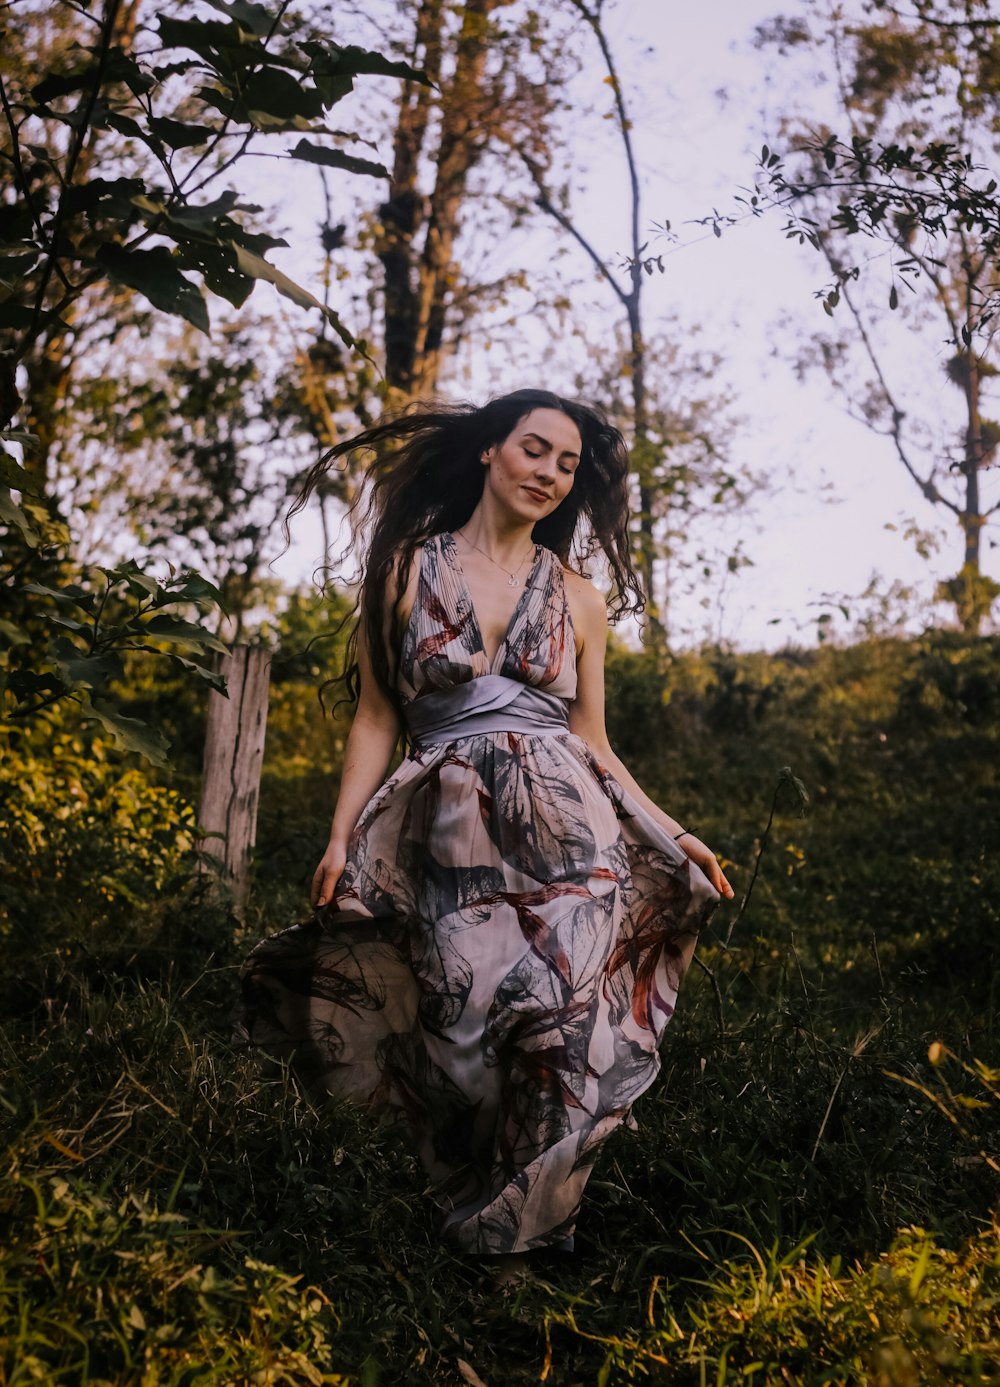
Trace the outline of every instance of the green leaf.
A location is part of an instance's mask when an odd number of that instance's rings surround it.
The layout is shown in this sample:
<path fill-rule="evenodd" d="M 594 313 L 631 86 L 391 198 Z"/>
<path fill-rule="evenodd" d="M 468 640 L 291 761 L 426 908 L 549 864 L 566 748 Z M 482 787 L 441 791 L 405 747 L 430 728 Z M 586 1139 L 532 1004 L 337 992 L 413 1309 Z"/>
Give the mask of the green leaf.
<path fill-rule="evenodd" d="M 13 670 L 8 677 L 7 688 L 20 702 L 29 697 L 44 694 L 67 692 L 65 685 L 54 672 L 39 673 L 29 669 Z"/>
<path fill-rule="evenodd" d="M 293 281 L 261 257 L 247 251 L 243 247 L 235 246 L 239 268 L 245 273 L 273 284 L 280 293 L 300 306 L 308 308 L 316 307 L 321 311 L 337 332 L 343 342 L 352 349 L 358 347 L 356 340 L 343 325 L 337 315 L 326 307 L 307 290 Z"/>
<path fill-rule="evenodd" d="M 37 547 L 40 537 L 25 511 L 14 501 L 9 488 L 4 485 L 0 485 L 0 522 L 13 526 L 19 530 L 24 541 L 32 548 Z"/>
<path fill-rule="evenodd" d="M 170 118 L 153 116 L 147 122 L 150 130 L 165 145 L 174 150 L 197 147 L 205 144 L 217 134 L 216 130 L 209 126 L 178 121 Z"/>
<path fill-rule="evenodd" d="M 228 71 L 243 69 L 259 62 L 266 52 L 256 38 L 243 32 L 237 24 L 213 20 L 183 19 L 164 14 L 157 16 L 160 38 L 165 47 L 178 47 L 190 49 L 216 69 L 220 60 Z"/>
<path fill-rule="evenodd" d="M 429 86 L 433 85 L 425 72 L 405 62 L 389 59 L 376 52 L 356 46 L 339 46 L 334 43 L 324 43 L 316 41 L 306 41 L 301 44 L 302 50 L 312 58 L 311 70 L 314 76 L 357 75 L 374 75 L 395 77 Z"/>
<path fill-rule="evenodd" d="M 105 700 L 98 699 L 85 708 L 85 715 L 95 717 L 110 734 L 121 750 L 128 752 L 137 752 L 155 765 L 164 766 L 168 764 L 166 753 L 170 745 L 159 731 L 138 720 L 122 715 L 119 710 Z"/>
<path fill-rule="evenodd" d="M 158 82 L 165 82 L 172 76 L 185 74 L 202 65 L 195 59 L 186 59 L 156 66 L 151 69 L 153 75 Z"/>
<path fill-rule="evenodd" d="M 40 485 L 15 459 L 5 452 L 0 451 L 0 484 L 30 495 L 38 495 Z"/>
<path fill-rule="evenodd" d="M 93 63 L 88 63 L 70 72 L 47 74 L 45 78 L 30 89 L 28 94 L 31 100 L 39 105 L 47 104 L 53 100 L 80 90 L 89 85 L 95 70 Z"/>
<path fill-rule="evenodd" d="M 327 75 L 321 71 L 312 71 L 312 76 L 325 110 L 327 110 L 352 92 L 354 88 L 354 84 L 352 76 L 348 74 Z"/>
<path fill-rule="evenodd" d="M 197 624 L 166 614 L 158 614 L 147 620 L 137 623 L 138 629 L 142 634 L 147 634 L 157 640 L 180 642 L 189 645 L 201 646 L 228 655 L 228 647 L 213 634 Z"/>
<path fill-rule="evenodd" d="M 134 95 L 144 95 L 154 84 L 154 78 L 143 71 L 132 57 L 120 48 L 111 48 L 100 61 L 92 60 L 68 73 L 48 75 L 31 89 L 29 95 L 34 102 L 43 105 L 63 96 L 92 87 L 99 75 L 102 87 L 119 83 L 127 85 Z M 96 49 L 86 49 L 88 53 L 96 57 Z"/>
<path fill-rule="evenodd" d="M 198 204 L 187 204 L 166 209 L 165 205 L 144 197 L 136 198 L 135 205 L 143 212 L 166 218 L 169 223 L 191 234 L 214 237 L 222 225 L 229 224 L 229 214 L 234 211 L 255 212 L 261 210 L 256 204 L 241 204 L 235 192 L 227 191 L 210 203 Z"/>
<path fill-rule="evenodd" d="M 178 246 L 178 260 L 183 267 L 200 273 L 207 288 L 238 308 L 242 306 L 254 288 L 254 280 L 240 271 L 234 249 L 230 244 L 212 244 L 201 240 L 186 242 Z"/>
<path fill-rule="evenodd" d="M 72 654 L 68 653 L 55 661 L 57 669 L 63 676 L 68 685 L 75 687 L 85 687 L 92 690 L 102 687 L 111 679 L 116 679 L 122 677 L 123 669 L 121 660 L 117 652 L 104 652 L 92 655 Z"/>
<path fill-rule="evenodd" d="M 79 621 L 75 618 L 55 612 L 47 613 L 47 619 L 51 622 L 72 631 L 90 633 L 93 629 L 92 623 Z"/>
<path fill-rule="evenodd" d="M 96 597 L 94 593 L 76 584 L 70 584 L 58 589 L 39 583 L 27 582 L 22 585 L 22 591 L 49 597 L 59 602 L 73 604 L 92 611 Z"/>
<path fill-rule="evenodd" d="M 0 443 L 14 443 L 29 451 L 34 451 L 39 445 L 40 440 L 38 435 L 29 431 L 21 429 L 0 430 Z"/>
<path fill-rule="evenodd" d="M 136 139 L 146 144 L 157 153 L 162 155 L 162 147 L 157 144 L 139 124 L 136 120 L 120 112 L 111 112 L 107 113 L 100 128 L 106 127 L 114 130 L 126 138 L 131 139 Z"/>
<path fill-rule="evenodd" d="M 208 311 L 203 297 L 197 286 L 182 275 L 170 251 L 164 245 L 148 250 L 130 250 L 111 244 L 105 244 L 98 249 L 95 259 L 107 272 L 112 279 L 143 294 L 154 307 L 181 317 L 206 334 L 210 331 Z"/>
<path fill-rule="evenodd" d="M 31 643 L 31 637 L 20 627 L 6 619 L 0 618 L 0 636 L 9 647 Z"/>
<path fill-rule="evenodd" d="M 211 687 L 228 698 L 228 687 L 225 675 L 218 671 L 195 660 L 184 657 L 172 651 L 163 652 L 171 662 L 176 664 L 188 672 L 193 673 L 207 681 Z"/>
<path fill-rule="evenodd" d="M 124 83 L 135 96 L 143 96 L 155 86 L 155 79 L 139 65 L 130 53 L 117 47 L 110 50 L 105 60 L 104 73 L 104 83 Z M 91 50 L 97 57 L 97 48 Z"/>
<path fill-rule="evenodd" d="M 160 591 L 160 585 L 154 576 L 138 571 L 126 576 L 125 579 L 130 595 L 137 598 L 141 601 L 143 597 L 156 598 Z"/>
<path fill-rule="evenodd" d="M 133 200 L 145 191 L 145 185 L 141 179 L 123 177 L 112 180 L 95 178 L 86 183 L 72 186 L 66 189 L 63 195 L 63 205 L 67 214 L 96 212 L 102 216 L 121 217 L 134 215 Z"/>
<path fill-rule="evenodd" d="M 290 152 L 292 158 L 321 165 L 343 169 L 354 173 L 389 179 L 390 173 L 382 164 L 349 154 L 342 150 L 316 145 L 302 138 Z"/>
<path fill-rule="evenodd" d="M 257 36 L 263 38 L 267 36 L 275 25 L 275 13 L 263 5 L 250 3 L 245 0 L 206 0 L 213 8 L 225 14 Z"/>
<path fill-rule="evenodd" d="M 179 578 L 164 593 L 162 600 L 158 600 L 156 605 L 161 606 L 169 603 L 189 601 L 194 602 L 207 601 L 218 607 L 223 613 L 228 615 L 228 611 L 222 594 L 216 586 L 197 572 L 190 570 L 181 574 Z"/>
<path fill-rule="evenodd" d="M 298 117 L 311 122 L 323 116 L 324 104 L 317 89 L 303 85 L 301 75 L 269 64 L 253 74 L 245 84 L 242 93 L 242 105 L 257 124 L 261 115 L 284 121 Z"/>

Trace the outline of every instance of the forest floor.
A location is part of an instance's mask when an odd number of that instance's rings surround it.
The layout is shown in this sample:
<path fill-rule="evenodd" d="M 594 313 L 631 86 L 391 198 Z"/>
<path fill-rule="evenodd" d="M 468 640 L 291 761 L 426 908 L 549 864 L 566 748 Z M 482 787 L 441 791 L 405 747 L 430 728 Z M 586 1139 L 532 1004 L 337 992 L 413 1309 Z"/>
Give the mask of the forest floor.
<path fill-rule="evenodd" d="M 664 684 L 645 657 L 613 653 L 609 670 L 612 742 L 645 786 L 723 852 L 738 896 L 706 933 L 664 1044 L 661 1080 L 635 1107 L 639 1126 L 610 1140 L 589 1183 L 576 1253 L 539 1266 L 537 1280 L 507 1292 L 439 1246 L 421 1172 L 398 1135 L 341 1105 L 312 1109 L 282 1074 L 266 1075 L 228 1040 L 238 962 L 253 940 L 295 919 L 301 889 L 282 853 L 263 851 L 255 897 L 238 927 L 191 874 L 151 888 L 73 890 L 104 830 L 95 818 L 78 857 L 15 859 L 7 836 L 0 977 L 0 1118 L 5 1156 L 0 1185 L 0 1385 L 62 1383 L 146 1387 L 313 1383 L 592 1387 L 625 1383 L 810 1387 L 814 1384 L 1000 1384 L 1000 1023 L 997 975 L 1000 903 L 1000 644 L 941 635 L 805 654 L 685 657 Z M 320 840 L 326 824 L 313 779 L 274 763 L 264 782 L 260 842 Z M 786 766 L 809 793 L 803 816 Z M 738 910 L 758 866 L 749 906 Z"/>

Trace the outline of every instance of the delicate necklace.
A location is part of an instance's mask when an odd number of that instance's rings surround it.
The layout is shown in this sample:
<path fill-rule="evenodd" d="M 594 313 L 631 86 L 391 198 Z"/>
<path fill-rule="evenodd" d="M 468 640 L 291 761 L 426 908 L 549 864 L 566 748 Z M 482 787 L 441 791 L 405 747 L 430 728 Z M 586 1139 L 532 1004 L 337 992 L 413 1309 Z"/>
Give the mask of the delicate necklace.
<path fill-rule="evenodd" d="M 507 585 L 511 587 L 518 585 L 517 575 L 527 561 L 535 552 L 537 546 L 533 545 L 530 552 L 512 572 L 500 564 L 465 535 L 458 532 L 463 541 L 479 552 L 497 567 L 508 575 Z"/>

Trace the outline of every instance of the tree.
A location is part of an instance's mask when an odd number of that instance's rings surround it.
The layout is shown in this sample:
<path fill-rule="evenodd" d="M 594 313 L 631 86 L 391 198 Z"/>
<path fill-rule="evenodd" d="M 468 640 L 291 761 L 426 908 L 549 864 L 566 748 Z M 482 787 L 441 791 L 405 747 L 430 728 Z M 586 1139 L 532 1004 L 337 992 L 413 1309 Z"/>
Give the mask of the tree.
<path fill-rule="evenodd" d="M 0 284 L 0 327 L 7 333 L 0 359 L 0 427 L 2 440 L 26 450 L 22 459 L 5 447 L 0 463 L 0 516 L 13 557 L 4 577 L 5 633 L 17 654 L 7 656 L 6 692 L 28 713 L 70 697 L 94 714 L 118 668 L 112 656 L 117 647 L 158 649 L 167 641 L 189 650 L 210 640 L 197 622 L 169 629 L 157 609 L 171 601 L 220 598 L 205 580 L 171 579 L 165 587 L 131 566 L 106 570 L 103 579 L 26 584 L 41 562 L 60 569 L 68 535 L 45 503 L 52 439 L 46 434 L 65 389 L 72 345 L 93 313 L 94 296 L 107 291 L 138 293 L 154 308 L 209 332 L 208 295 L 240 307 L 261 278 L 301 306 L 318 307 L 349 350 L 357 344 L 334 310 L 270 265 L 263 253 L 282 242 L 253 225 L 257 212 L 231 186 L 209 194 L 252 151 L 371 176 L 387 176 L 384 167 L 332 143 L 326 115 L 364 73 L 424 80 L 410 65 L 304 34 L 287 19 L 288 3 L 207 0 L 217 16 L 147 13 L 137 1 L 105 0 L 97 12 L 63 0 L 56 7 L 30 6 L 6 16 L 0 94 L 5 130 L 0 156 L 9 177 L 10 194 L 0 207 L 0 252 L 10 273 Z M 26 658 L 26 636 L 11 614 L 33 620 L 33 659 Z M 119 600 L 134 603 L 127 620 L 104 621 Z M 30 397 L 21 401 L 19 371 L 26 374 Z M 7 427 L 19 416 L 38 430 Z M 53 41 L 53 14 L 66 22 Z M 167 657 L 192 663 L 168 645 Z"/>
<path fill-rule="evenodd" d="M 718 580 L 718 522 L 721 516 L 740 511 L 762 486 L 761 480 L 736 462 L 726 444 L 738 433 L 732 415 L 734 401 L 718 384 L 722 362 L 717 353 L 698 349 L 693 333 L 673 320 L 650 331 L 643 344 L 648 361 L 645 383 L 645 482 L 653 544 L 660 653 L 669 648 L 678 634 L 673 612 L 676 598 L 700 591 L 702 609 L 712 605 L 707 589 L 710 578 Z M 576 377 L 577 394 L 600 401 L 611 417 L 628 433 L 633 415 L 631 362 L 634 344 L 624 324 L 586 358 Z M 739 546 L 722 558 L 725 572 L 733 575 L 748 563 Z"/>
<path fill-rule="evenodd" d="M 644 282 L 653 267 L 643 259 L 648 243 L 642 209 L 642 186 L 633 137 L 633 122 L 619 68 L 606 30 L 604 0 L 563 0 L 567 8 L 578 17 L 597 49 L 612 99 L 611 116 L 618 139 L 629 192 L 624 261 L 625 277 L 600 253 L 573 210 L 569 179 L 555 180 L 556 163 L 544 152 L 525 146 L 520 152 L 533 181 L 537 204 L 583 252 L 622 309 L 625 349 L 612 350 L 597 370 L 605 386 L 599 397 L 631 438 L 638 516 L 634 539 L 637 563 L 647 595 L 647 640 L 660 653 L 667 649 L 670 567 L 682 530 L 681 517 L 689 521 L 703 497 L 711 497 L 714 505 L 738 505 L 745 502 L 747 475 L 735 475 L 711 436 L 710 416 L 724 407 L 723 401 L 690 400 L 691 411 L 669 399 L 686 393 L 688 365 L 672 344 L 662 343 L 651 353 L 645 325 Z"/>
<path fill-rule="evenodd" d="M 301 367 L 280 324 L 244 313 L 217 328 L 210 342 L 185 324 L 157 335 L 162 361 L 145 359 L 136 333 L 118 333 L 117 350 L 135 345 L 138 366 L 114 369 L 107 352 L 77 369 L 67 403 L 68 419 L 54 480 L 61 506 L 73 521 L 77 550 L 116 556 L 126 553 L 191 566 L 206 575 L 221 592 L 231 622 L 226 631 L 234 641 L 243 638 L 245 617 L 261 601 L 265 565 L 279 551 L 281 518 L 293 480 L 313 447 L 312 418 L 306 418 L 292 378 Z"/>
<path fill-rule="evenodd" d="M 1000 131 L 1000 22 L 982 0 L 946 6 L 926 0 L 906 9 L 874 0 L 861 0 L 852 8 L 818 6 L 809 18 L 773 22 L 759 32 L 761 44 L 821 55 L 835 75 L 836 108 L 846 127 L 843 135 L 799 117 L 788 118 L 780 137 L 789 150 L 784 158 L 765 147 L 759 193 L 764 201 L 788 209 L 787 233 L 818 248 L 832 277 L 822 297 L 827 313 L 847 309 L 840 338 L 817 338 L 815 354 L 857 418 L 890 441 L 898 462 L 929 504 L 950 513 L 962 533 L 962 564 L 954 577 L 939 586 L 939 596 L 953 604 L 963 630 L 978 632 L 1000 589 L 982 570 L 983 537 L 1000 507 L 989 477 L 1000 443 L 1000 425 L 986 415 L 997 367 L 991 327 L 997 308 L 1000 219 L 995 182 L 982 168 L 996 156 Z M 864 267 L 857 262 L 855 242 L 860 235 L 874 237 L 888 253 Z M 903 354 L 887 319 L 885 304 L 907 328 L 907 349 L 920 342 L 920 355 Z M 959 404 L 957 412 L 926 385 L 935 377 Z M 951 342 L 951 353 L 941 359 L 940 340 Z M 877 273 L 888 265 L 890 283 Z"/>
<path fill-rule="evenodd" d="M 381 311 L 387 387 L 406 399 L 435 393 L 450 355 L 484 309 L 524 282 L 522 271 L 505 272 L 483 280 L 470 275 L 462 260 L 486 242 L 497 248 L 524 221 L 531 203 L 518 150 L 550 153 L 556 136 L 555 119 L 573 41 L 554 0 L 537 7 L 503 0 L 419 0 L 414 6 L 412 37 L 407 40 L 407 56 L 430 78 L 430 85 L 404 83 L 394 116 L 393 157 L 388 192 L 374 222 L 373 245 L 383 269 Z"/>

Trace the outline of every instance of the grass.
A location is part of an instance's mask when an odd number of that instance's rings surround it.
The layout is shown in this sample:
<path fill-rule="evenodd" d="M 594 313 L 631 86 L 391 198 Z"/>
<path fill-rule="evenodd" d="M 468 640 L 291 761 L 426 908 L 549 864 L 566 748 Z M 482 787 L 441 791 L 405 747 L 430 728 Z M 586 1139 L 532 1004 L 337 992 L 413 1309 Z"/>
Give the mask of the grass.
<path fill-rule="evenodd" d="M 23 885 L 3 949 L 0 1104 L 5 1153 L 0 1185 L 0 1383 L 175 1384 L 557 1384 L 916 1384 L 1000 1382 L 1000 1244 L 995 1221 L 1000 1124 L 996 995 L 997 887 L 997 646 L 938 637 L 802 656 L 689 659 L 673 671 L 668 702 L 645 665 L 623 655 L 611 669 L 616 745 L 663 802 L 687 807 L 710 841 L 727 844 L 738 893 L 747 888 L 780 768 L 790 764 L 811 795 L 804 820 L 783 790 L 749 908 L 730 940 L 731 909 L 704 940 L 665 1045 L 662 1081 L 637 1107 L 638 1131 L 618 1133 L 591 1178 L 576 1258 L 544 1267 L 541 1281 L 505 1297 L 437 1244 L 422 1174 L 398 1135 L 343 1106 L 310 1109 L 282 1074 L 266 1076 L 227 1041 L 235 969 L 248 941 L 284 922 L 293 905 L 279 853 L 268 859 L 250 919 L 240 928 L 178 879 L 147 908 L 116 904 L 112 932 L 97 900 L 63 907 L 39 874 L 40 914 Z M 273 767 L 261 815 L 280 814 L 289 842 L 307 843 L 327 810 L 309 802 L 291 824 L 287 768 Z"/>

